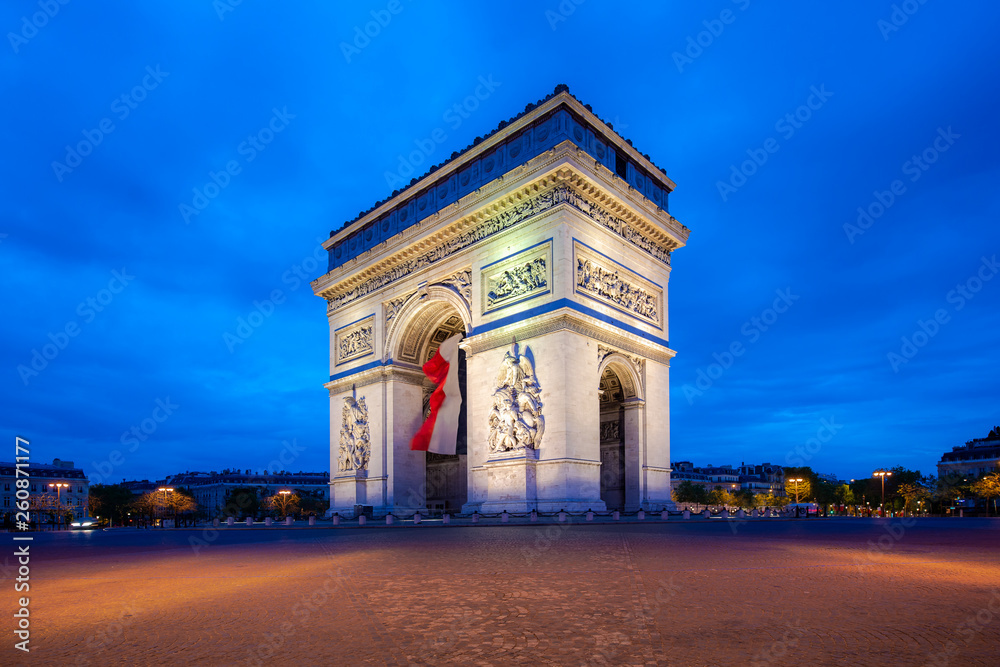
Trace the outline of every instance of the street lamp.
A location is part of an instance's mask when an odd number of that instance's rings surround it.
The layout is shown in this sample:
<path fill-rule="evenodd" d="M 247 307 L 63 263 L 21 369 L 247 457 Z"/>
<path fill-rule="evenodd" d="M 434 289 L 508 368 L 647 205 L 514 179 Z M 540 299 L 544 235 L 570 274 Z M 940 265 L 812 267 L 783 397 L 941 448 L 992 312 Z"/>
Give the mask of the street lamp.
<path fill-rule="evenodd" d="M 175 490 L 170 487 L 160 487 L 156 490 L 163 492 L 164 496 L 164 505 L 165 503 L 164 512 L 164 519 L 166 514 L 167 493 Z"/>
<path fill-rule="evenodd" d="M 291 491 L 289 490 L 281 490 L 277 493 L 282 496 L 283 496 L 281 504 L 282 518 L 285 518 L 287 515 L 287 510 L 289 498 Z"/>
<path fill-rule="evenodd" d="M 799 502 L 798 483 L 806 481 L 802 478 L 794 478 L 789 480 L 795 484 L 794 491 L 796 499 L 796 504 L 800 503 Z"/>
<path fill-rule="evenodd" d="M 58 521 L 61 525 L 62 516 L 60 511 L 61 507 L 61 488 L 69 488 L 70 485 L 67 483 L 50 483 L 47 485 L 51 488 L 57 488 L 57 505 L 56 509 Z"/>
<path fill-rule="evenodd" d="M 893 472 L 882 469 L 878 469 L 873 472 L 873 477 L 881 477 L 881 488 L 882 498 L 881 511 L 881 515 L 884 519 L 885 514 L 884 503 L 884 484 L 886 476 L 891 476 Z"/>

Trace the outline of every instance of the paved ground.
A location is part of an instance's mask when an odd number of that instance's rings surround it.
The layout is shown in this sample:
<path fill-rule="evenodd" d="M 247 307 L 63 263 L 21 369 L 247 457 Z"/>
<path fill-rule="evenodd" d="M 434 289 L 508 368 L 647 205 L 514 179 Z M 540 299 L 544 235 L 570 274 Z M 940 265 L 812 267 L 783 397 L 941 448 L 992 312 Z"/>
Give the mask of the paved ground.
<path fill-rule="evenodd" d="M 1000 520 L 921 520 L 912 525 L 865 519 L 779 521 L 516 526 L 371 528 L 342 530 L 117 531 L 36 535 L 31 545 L 31 654 L 12 649 L 14 594 L 10 569 L 4 571 L 1 664 L 106 665 L 110 664 L 483 665 L 992 665 L 1000 664 Z"/>

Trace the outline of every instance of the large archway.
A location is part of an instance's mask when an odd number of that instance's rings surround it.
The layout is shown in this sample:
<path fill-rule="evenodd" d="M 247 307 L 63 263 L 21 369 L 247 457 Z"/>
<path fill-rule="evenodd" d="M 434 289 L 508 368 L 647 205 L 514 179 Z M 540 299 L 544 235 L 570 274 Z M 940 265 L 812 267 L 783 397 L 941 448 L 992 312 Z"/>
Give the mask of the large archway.
<path fill-rule="evenodd" d="M 413 456 L 412 465 L 422 467 L 421 471 L 413 470 L 409 477 L 416 483 L 405 497 L 405 504 L 413 509 L 424 509 L 433 514 L 459 511 L 468 498 L 467 414 L 466 375 L 465 351 L 460 349 L 458 374 L 463 400 L 460 416 L 457 448 L 455 455 L 444 455 L 428 452 L 408 452 Z M 448 288 L 437 288 L 432 298 L 415 299 L 400 311 L 400 327 L 390 339 L 387 354 L 396 365 L 419 367 L 436 354 L 442 342 L 456 333 L 468 334 L 469 324 L 467 313 L 457 308 L 454 298 L 443 292 Z M 429 399 L 434 387 L 430 380 L 424 378 L 420 394 L 421 423 L 429 411 Z M 415 433 L 415 429 L 402 440 L 407 442 Z"/>

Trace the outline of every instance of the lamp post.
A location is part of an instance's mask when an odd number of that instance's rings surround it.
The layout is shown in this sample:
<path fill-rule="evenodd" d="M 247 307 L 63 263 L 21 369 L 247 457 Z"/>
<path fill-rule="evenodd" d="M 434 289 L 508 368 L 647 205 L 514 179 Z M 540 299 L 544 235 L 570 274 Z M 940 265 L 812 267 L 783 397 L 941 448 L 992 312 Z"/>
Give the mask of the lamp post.
<path fill-rule="evenodd" d="M 51 488 L 57 488 L 57 505 L 56 510 L 57 522 L 61 524 L 62 515 L 60 511 L 61 507 L 61 488 L 69 488 L 70 485 L 67 483 L 50 483 L 47 485 Z"/>
<path fill-rule="evenodd" d="M 891 471 L 889 471 L 882 469 L 878 469 L 873 472 L 873 477 L 881 477 L 881 487 L 882 503 L 880 507 L 881 509 L 881 515 L 884 519 L 885 514 L 884 501 L 884 487 L 885 477 L 892 475 Z"/>
<path fill-rule="evenodd" d="M 805 481 L 803 478 L 794 478 L 789 480 L 795 484 L 794 489 L 795 496 L 797 505 L 799 502 L 798 483 Z"/>
<path fill-rule="evenodd" d="M 164 505 L 165 503 L 164 512 L 164 520 L 166 515 L 166 511 L 167 493 L 175 490 L 170 487 L 161 487 L 156 490 L 163 492 L 164 496 Z M 161 524 L 162 526 L 162 521 Z"/>
<path fill-rule="evenodd" d="M 291 493 L 291 490 L 280 490 L 278 493 L 283 496 L 281 504 L 282 512 L 282 518 L 285 518 L 287 515 L 287 506 L 289 498 L 288 498 Z"/>

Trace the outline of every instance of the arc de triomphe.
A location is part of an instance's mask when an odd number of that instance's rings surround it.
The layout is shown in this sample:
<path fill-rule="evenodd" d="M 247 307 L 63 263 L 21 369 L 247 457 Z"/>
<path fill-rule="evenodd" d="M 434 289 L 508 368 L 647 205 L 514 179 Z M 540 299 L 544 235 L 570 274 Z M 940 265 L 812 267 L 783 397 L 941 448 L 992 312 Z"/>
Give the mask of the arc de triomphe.
<path fill-rule="evenodd" d="M 561 86 L 549 96 L 334 233 L 323 246 L 329 251 L 329 271 L 311 284 L 315 293 L 328 301 L 330 353 L 331 510 L 350 514 L 356 505 L 373 506 L 376 512 L 440 509 L 449 511 L 657 509 L 670 506 L 669 365 L 675 353 L 668 345 L 667 291 L 672 251 L 684 245 L 690 231 L 668 212 L 668 195 L 676 184 Z M 410 440 L 423 420 L 430 387 L 420 368 L 444 340 L 458 331 L 464 334 L 459 361 L 464 401 L 456 456 L 410 451 Z"/>

